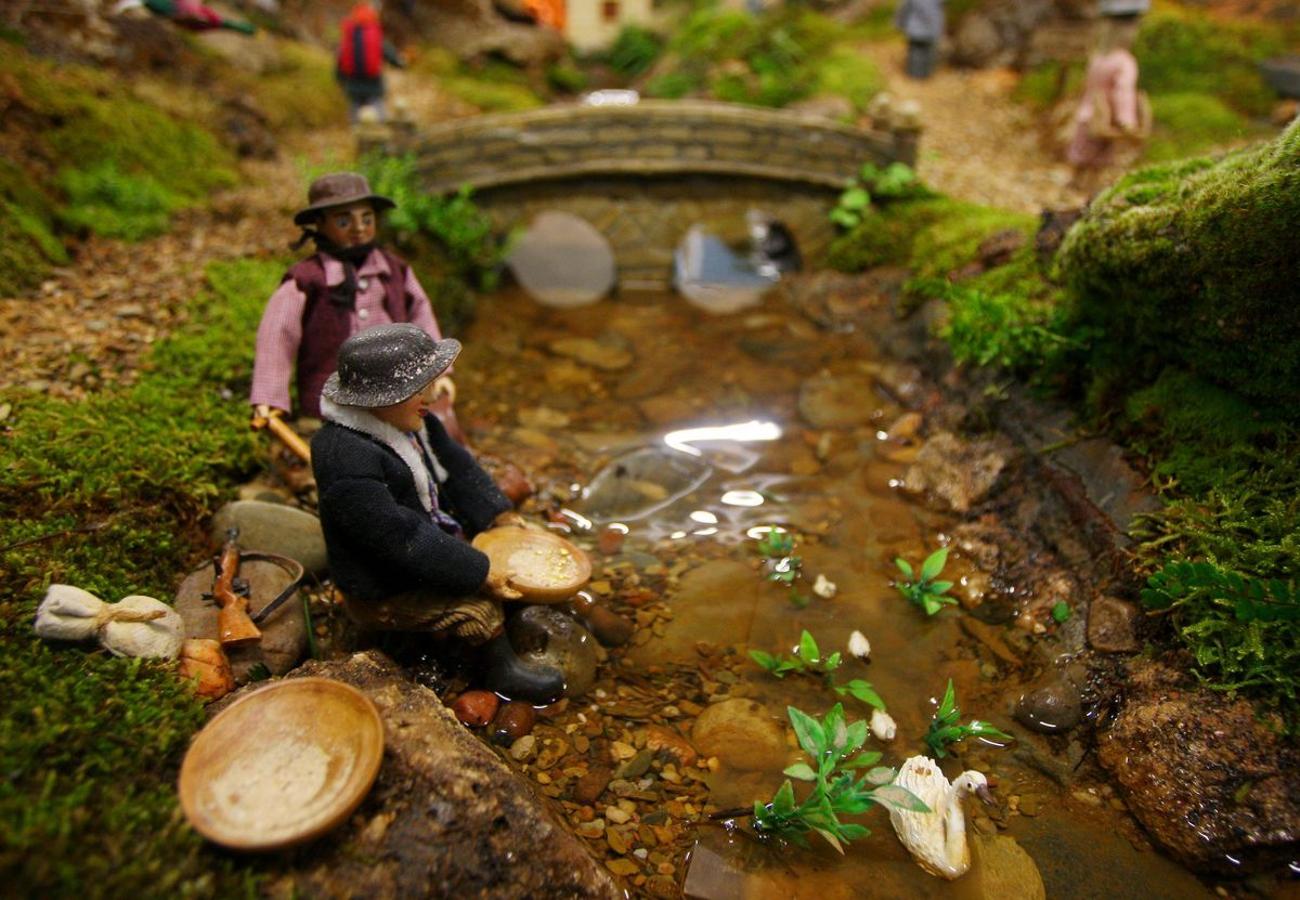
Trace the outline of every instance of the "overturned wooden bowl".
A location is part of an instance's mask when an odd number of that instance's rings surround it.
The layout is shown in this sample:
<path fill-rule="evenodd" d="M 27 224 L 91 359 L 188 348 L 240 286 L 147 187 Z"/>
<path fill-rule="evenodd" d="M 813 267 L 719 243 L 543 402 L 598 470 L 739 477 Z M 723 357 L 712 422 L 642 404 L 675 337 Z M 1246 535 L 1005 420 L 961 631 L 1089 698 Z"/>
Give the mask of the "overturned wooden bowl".
<path fill-rule="evenodd" d="M 524 595 L 524 599 L 542 603 L 557 603 L 568 599 L 590 580 L 592 569 L 590 561 L 584 551 L 565 539 L 549 532 L 514 526 L 504 526 L 480 533 L 472 541 L 473 546 L 488 555 L 493 569 L 510 573 L 509 585 Z"/>
<path fill-rule="evenodd" d="M 214 842 L 236 850 L 259 851 L 278 849 L 309 841 L 335 828 L 353 812 L 374 784 L 383 754 L 383 726 L 374 704 L 356 688 L 325 678 L 308 677 L 281 681 L 244 696 L 212 719 L 195 737 L 184 758 L 179 779 L 180 802 L 186 818 L 199 833 Z"/>

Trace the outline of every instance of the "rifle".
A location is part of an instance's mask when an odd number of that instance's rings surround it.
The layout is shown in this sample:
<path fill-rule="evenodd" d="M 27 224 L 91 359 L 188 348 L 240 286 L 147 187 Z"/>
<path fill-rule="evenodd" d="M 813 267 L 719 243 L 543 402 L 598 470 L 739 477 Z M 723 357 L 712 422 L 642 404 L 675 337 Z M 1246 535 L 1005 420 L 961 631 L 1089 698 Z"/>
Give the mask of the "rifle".
<path fill-rule="evenodd" d="M 220 643 L 224 646 L 240 646 L 260 641 L 261 633 L 249 616 L 249 607 L 246 585 L 242 593 L 236 590 L 235 577 L 239 568 L 241 553 L 237 540 L 238 528 L 230 528 L 227 533 L 227 539 L 219 556 L 214 561 L 214 582 L 211 594 L 220 607 L 218 614 L 218 629 Z"/>

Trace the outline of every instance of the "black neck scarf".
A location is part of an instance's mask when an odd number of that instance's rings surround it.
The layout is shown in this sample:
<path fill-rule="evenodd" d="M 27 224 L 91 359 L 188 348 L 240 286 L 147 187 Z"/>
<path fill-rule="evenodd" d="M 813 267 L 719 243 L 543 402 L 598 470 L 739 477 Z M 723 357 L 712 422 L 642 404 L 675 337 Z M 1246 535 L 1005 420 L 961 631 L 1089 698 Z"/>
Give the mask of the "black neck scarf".
<path fill-rule="evenodd" d="M 335 244 L 317 231 L 304 229 L 302 235 L 293 246 L 295 250 L 299 248 L 309 239 L 314 241 L 318 251 L 326 253 L 343 263 L 344 277 L 342 283 L 328 287 L 328 298 L 331 303 L 346 309 L 355 309 L 357 285 L 356 267 L 365 261 L 376 245 L 373 241 L 349 247 L 341 247 Z"/>

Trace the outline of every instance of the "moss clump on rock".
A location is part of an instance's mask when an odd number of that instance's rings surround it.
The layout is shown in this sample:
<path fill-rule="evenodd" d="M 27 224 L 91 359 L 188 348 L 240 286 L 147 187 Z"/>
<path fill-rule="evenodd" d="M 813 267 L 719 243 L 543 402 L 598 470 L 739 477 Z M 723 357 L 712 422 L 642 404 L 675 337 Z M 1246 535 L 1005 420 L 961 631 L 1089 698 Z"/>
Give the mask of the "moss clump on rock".
<path fill-rule="evenodd" d="M 1176 163 L 1127 175 L 1095 201 L 1085 218 L 1070 231 L 1059 255 L 1061 270 L 1076 299 L 1081 322 L 1100 331 L 1102 355 L 1150 379 L 1169 361 L 1264 404 L 1294 403 L 1295 386 L 1300 383 L 1300 253 L 1296 252 L 1295 235 L 1300 232 L 1300 123 L 1294 124 L 1275 141 L 1217 159 Z"/>

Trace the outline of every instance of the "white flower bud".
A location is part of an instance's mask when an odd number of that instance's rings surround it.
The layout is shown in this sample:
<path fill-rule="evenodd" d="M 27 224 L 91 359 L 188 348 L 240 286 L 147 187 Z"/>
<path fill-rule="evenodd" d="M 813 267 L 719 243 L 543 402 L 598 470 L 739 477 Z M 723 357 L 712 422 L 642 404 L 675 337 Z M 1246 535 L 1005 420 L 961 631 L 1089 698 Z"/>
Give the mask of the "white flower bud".
<path fill-rule="evenodd" d="M 813 592 L 817 595 L 825 599 L 829 599 L 835 596 L 837 592 L 837 585 L 827 579 L 824 575 L 819 573 L 813 586 Z"/>
<path fill-rule="evenodd" d="M 848 650 L 851 655 L 865 661 L 869 657 L 871 650 L 869 641 L 860 631 L 854 630 L 850 636 L 848 643 Z"/>
<path fill-rule="evenodd" d="M 895 737 L 897 729 L 895 721 L 888 713 L 875 708 L 872 713 L 870 724 L 870 730 L 875 737 L 882 741 L 892 741 Z"/>

